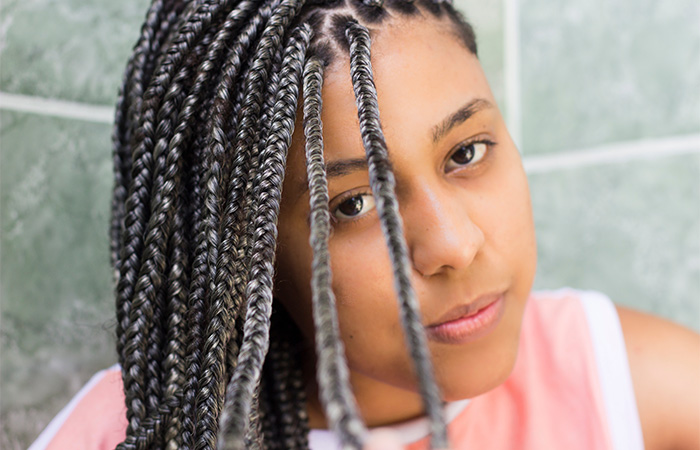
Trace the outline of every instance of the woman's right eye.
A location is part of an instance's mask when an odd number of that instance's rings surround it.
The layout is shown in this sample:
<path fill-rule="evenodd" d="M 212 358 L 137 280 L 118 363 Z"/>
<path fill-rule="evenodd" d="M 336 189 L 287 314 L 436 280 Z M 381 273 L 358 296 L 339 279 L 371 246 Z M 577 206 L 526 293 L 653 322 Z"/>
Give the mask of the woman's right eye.
<path fill-rule="evenodd" d="M 335 218 L 344 221 L 356 219 L 370 212 L 375 206 L 374 198 L 371 193 L 358 193 L 344 199 L 333 209 L 333 214 Z"/>

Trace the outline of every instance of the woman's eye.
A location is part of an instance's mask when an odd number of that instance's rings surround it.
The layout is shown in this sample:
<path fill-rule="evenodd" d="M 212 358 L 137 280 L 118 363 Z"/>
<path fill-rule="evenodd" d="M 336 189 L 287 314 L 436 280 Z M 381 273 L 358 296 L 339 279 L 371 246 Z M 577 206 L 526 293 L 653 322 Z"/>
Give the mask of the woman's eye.
<path fill-rule="evenodd" d="M 460 144 L 450 157 L 446 165 L 446 170 L 449 171 L 464 166 L 476 163 L 482 159 L 488 150 L 490 142 L 471 142 L 473 143 Z"/>
<path fill-rule="evenodd" d="M 354 219 L 367 213 L 373 209 L 375 205 L 374 197 L 370 194 L 356 194 L 344 200 L 334 209 L 333 214 L 337 219 L 343 220 Z"/>

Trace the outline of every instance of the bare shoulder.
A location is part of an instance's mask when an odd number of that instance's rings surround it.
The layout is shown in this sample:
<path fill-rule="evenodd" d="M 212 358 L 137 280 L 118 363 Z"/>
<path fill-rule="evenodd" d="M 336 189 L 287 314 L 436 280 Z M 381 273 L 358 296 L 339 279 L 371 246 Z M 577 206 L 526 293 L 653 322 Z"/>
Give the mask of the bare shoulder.
<path fill-rule="evenodd" d="M 644 436 L 645 448 L 649 450 L 664 449 L 700 449 L 700 335 L 684 327 L 654 316 L 618 306 L 618 311 L 627 349 L 630 367 Z"/>

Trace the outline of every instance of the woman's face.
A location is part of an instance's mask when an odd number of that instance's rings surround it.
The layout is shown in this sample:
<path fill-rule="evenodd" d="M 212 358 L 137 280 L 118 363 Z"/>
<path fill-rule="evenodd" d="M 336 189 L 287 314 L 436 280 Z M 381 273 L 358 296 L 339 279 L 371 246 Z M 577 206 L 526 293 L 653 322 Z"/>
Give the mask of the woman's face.
<path fill-rule="evenodd" d="M 414 19 L 393 22 L 373 37 L 372 60 L 381 120 L 396 181 L 396 191 L 412 268 L 412 281 L 420 306 L 438 383 L 446 400 L 466 399 L 486 391 L 505 381 L 515 361 L 522 315 L 534 275 L 536 255 L 528 187 L 517 149 L 512 142 L 477 58 L 458 40 L 445 23 Z M 400 321 L 389 255 L 371 194 L 353 91 L 348 58 L 338 56 L 325 75 L 322 119 L 331 213 L 335 221 L 329 244 L 339 321 L 355 394 L 368 425 L 390 423 L 420 414 L 421 405 Z M 300 327 L 310 346 L 313 341 L 310 282 L 312 253 L 309 244 L 309 196 L 306 184 L 303 129 L 300 116 L 290 149 L 279 222 L 276 295 Z M 309 408 L 314 426 L 314 405 Z"/>

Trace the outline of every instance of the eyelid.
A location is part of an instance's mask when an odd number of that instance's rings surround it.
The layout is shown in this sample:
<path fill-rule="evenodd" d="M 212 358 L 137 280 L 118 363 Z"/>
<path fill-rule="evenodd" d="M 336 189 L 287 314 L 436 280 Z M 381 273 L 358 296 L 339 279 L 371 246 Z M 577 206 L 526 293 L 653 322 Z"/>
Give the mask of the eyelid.
<path fill-rule="evenodd" d="M 497 145 L 497 143 L 487 136 L 479 135 L 462 141 L 451 148 L 446 157 L 443 166 L 446 169 L 450 160 L 455 153 L 462 147 L 477 144 L 482 144 L 486 145 L 486 150 L 484 155 L 479 160 L 451 169 L 445 170 L 448 173 L 458 170 L 470 170 L 474 169 L 487 160 L 492 153 L 493 147 Z"/>
<path fill-rule="evenodd" d="M 370 215 L 371 211 L 375 209 L 375 205 L 370 211 L 352 218 L 339 218 L 336 216 L 336 212 L 340 205 L 351 198 L 359 196 L 368 197 L 374 200 L 374 199 L 370 186 L 364 186 L 346 191 L 336 196 L 329 201 L 329 211 L 332 225 L 345 224 L 357 222 L 365 218 Z"/>

